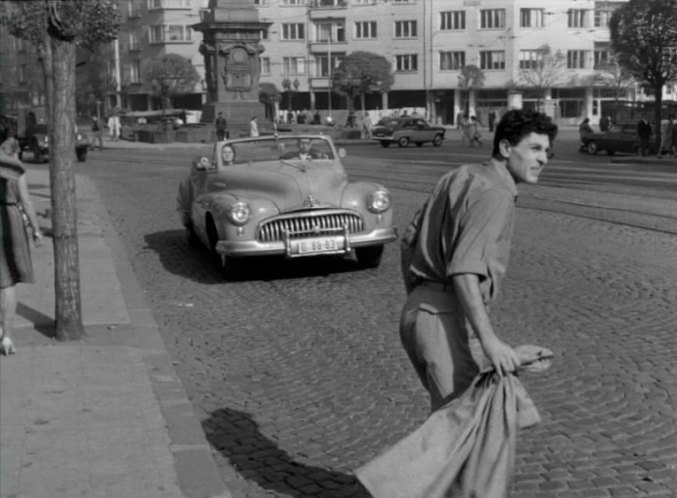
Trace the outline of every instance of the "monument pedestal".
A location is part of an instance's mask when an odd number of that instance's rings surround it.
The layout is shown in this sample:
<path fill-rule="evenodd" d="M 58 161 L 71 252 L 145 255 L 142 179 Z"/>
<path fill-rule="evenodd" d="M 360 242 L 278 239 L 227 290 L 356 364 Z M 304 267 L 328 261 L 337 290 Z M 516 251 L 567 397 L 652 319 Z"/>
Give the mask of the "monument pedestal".
<path fill-rule="evenodd" d="M 272 23 L 259 21 L 258 12 L 250 0 L 210 0 L 208 10 L 204 14 L 201 22 L 191 27 L 195 30 L 203 33 L 203 41 L 199 49 L 205 59 L 205 71 L 208 94 L 208 102 L 203 106 L 202 123 L 213 123 L 220 111 L 224 114 L 231 137 L 245 136 L 249 134 L 250 119 L 255 115 L 261 124 L 265 119 L 265 106 L 259 100 L 259 56 L 263 49 L 261 42 L 261 32 L 267 29 Z"/>
<path fill-rule="evenodd" d="M 234 101 L 232 102 L 212 102 L 204 105 L 201 121 L 204 123 L 209 123 L 213 124 L 219 112 L 222 112 L 227 124 L 230 138 L 237 138 L 249 135 L 250 125 L 250 121 L 253 116 L 257 117 L 259 124 L 266 120 L 264 105 L 257 101 Z"/>

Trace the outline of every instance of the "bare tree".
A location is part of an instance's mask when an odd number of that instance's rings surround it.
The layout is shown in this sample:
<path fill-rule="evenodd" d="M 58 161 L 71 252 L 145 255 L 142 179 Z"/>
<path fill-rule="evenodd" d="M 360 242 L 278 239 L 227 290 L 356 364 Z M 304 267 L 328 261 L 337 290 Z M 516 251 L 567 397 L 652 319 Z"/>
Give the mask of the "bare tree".
<path fill-rule="evenodd" d="M 84 0 L 77 2 L 65 0 L 36 0 L 31 2 L 11 1 L 2 3 L 2 21 L 13 36 L 26 40 L 36 47 L 43 70 L 47 100 L 50 152 L 50 175 L 55 268 L 55 335 L 58 340 L 73 340 L 82 338 L 85 334 L 82 320 L 77 225 L 74 159 L 75 109 L 75 45 L 91 50 L 95 45 L 113 40 L 119 27 L 117 4 L 114 0 Z"/>
<path fill-rule="evenodd" d="M 608 61 L 597 68 L 598 70 L 593 77 L 593 85 L 609 88 L 613 89 L 614 101 L 614 109 L 616 113 L 619 106 L 619 101 L 621 97 L 626 91 L 634 86 L 635 80 L 629 70 L 619 64 L 616 56 L 611 56 Z M 616 122 L 618 115 L 613 115 L 613 121 Z"/>
<path fill-rule="evenodd" d="M 521 61 L 525 67 L 520 67 L 519 74 L 519 79 L 521 84 L 527 87 L 534 88 L 537 93 L 537 107 L 540 108 L 542 99 L 544 98 L 546 90 L 555 86 L 563 81 L 567 72 L 566 57 L 561 51 L 553 52 L 550 46 L 546 44 L 535 51 L 536 58 L 526 61 Z"/>

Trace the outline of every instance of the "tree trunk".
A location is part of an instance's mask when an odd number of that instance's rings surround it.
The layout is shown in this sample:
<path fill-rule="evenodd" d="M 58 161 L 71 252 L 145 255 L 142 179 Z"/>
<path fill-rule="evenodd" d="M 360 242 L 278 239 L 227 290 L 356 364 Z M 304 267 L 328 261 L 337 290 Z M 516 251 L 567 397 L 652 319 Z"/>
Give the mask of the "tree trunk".
<path fill-rule="evenodd" d="M 51 72 L 50 76 L 52 87 L 47 89 L 50 101 L 49 126 L 50 171 L 55 271 L 55 335 L 58 340 L 77 340 L 86 336 L 82 321 L 77 229 L 77 213 L 74 162 L 75 82 L 75 44 L 51 38 L 51 62 Z"/>
<path fill-rule="evenodd" d="M 659 156 L 661 152 L 660 149 L 662 137 L 662 128 L 661 124 L 662 118 L 662 91 L 664 82 L 656 82 L 654 85 L 655 111 L 654 109 L 655 132 L 656 142 L 658 148 L 657 153 Z"/>

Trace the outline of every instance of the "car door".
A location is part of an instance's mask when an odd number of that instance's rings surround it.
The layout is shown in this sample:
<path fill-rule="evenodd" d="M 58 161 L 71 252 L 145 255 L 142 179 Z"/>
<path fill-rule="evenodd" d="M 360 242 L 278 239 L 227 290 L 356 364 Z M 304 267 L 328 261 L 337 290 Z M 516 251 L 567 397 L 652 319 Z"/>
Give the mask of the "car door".
<path fill-rule="evenodd" d="M 414 137 L 411 141 L 418 142 L 424 142 L 432 140 L 431 131 L 429 126 L 424 119 L 416 119 L 414 125 Z"/>

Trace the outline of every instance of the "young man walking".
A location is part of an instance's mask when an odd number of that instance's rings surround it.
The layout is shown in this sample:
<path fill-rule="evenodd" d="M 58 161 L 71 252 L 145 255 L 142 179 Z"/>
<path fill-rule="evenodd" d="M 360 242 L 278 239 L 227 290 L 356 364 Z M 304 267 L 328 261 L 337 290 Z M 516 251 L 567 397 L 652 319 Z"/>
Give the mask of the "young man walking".
<path fill-rule="evenodd" d="M 400 332 L 402 343 L 419 377 L 430 396 L 431 410 L 435 410 L 461 395 L 471 384 L 479 369 L 469 347 L 469 335 L 474 332 L 487 358 L 501 376 L 517 370 L 519 360 L 514 350 L 497 336 L 490 320 L 487 307 L 496 297 L 506 270 L 511 242 L 518 183 L 536 183 L 548 160 L 547 154 L 557 133 L 557 127 L 546 115 L 533 111 L 513 110 L 506 113 L 497 125 L 491 158 L 484 164 L 464 165 L 442 177 L 426 203 L 421 215 L 416 246 L 409 270 L 415 278 L 416 285 L 409 295 L 401 313 Z"/>

